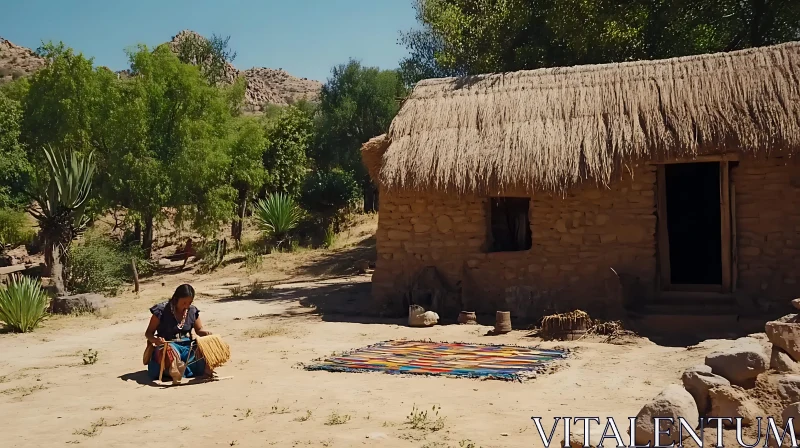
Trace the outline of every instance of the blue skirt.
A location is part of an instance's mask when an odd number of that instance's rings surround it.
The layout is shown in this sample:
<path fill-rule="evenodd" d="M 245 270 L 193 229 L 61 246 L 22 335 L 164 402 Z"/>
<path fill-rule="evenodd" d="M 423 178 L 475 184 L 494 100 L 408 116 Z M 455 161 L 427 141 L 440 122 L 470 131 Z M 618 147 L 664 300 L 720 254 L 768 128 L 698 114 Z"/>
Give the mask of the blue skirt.
<path fill-rule="evenodd" d="M 205 359 L 201 357 L 197 357 L 197 348 L 195 343 L 191 339 L 185 338 L 168 343 L 177 351 L 182 361 L 187 365 L 183 378 L 192 378 L 204 375 L 206 364 Z M 157 380 L 161 368 L 160 363 L 161 359 L 156 359 L 156 352 L 155 350 L 148 364 L 148 375 L 153 380 Z M 163 378 L 170 379 L 168 372 L 168 366 L 165 367 Z"/>

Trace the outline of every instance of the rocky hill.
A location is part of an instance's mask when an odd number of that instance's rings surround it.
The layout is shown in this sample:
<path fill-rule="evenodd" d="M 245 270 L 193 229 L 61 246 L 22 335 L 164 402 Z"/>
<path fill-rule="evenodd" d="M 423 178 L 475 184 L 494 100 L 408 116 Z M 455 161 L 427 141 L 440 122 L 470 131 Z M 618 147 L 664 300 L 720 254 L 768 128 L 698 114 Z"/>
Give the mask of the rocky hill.
<path fill-rule="evenodd" d="M 320 82 L 303 78 L 294 77 L 281 69 L 259 68 L 252 68 L 242 71 L 235 68 L 232 64 L 228 63 L 225 70 L 225 76 L 228 82 L 232 82 L 236 77 L 245 76 L 247 83 L 245 102 L 246 110 L 257 112 L 262 110 L 263 106 L 269 104 L 286 105 L 302 99 L 313 100 L 317 99 L 322 86 Z M 203 37 L 190 30 L 183 30 L 171 39 L 169 44 L 173 48 L 183 39 L 189 36 Z"/>
<path fill-rule="evenodd" d="M 16 45 L 0 37 L 0 83 L 31 74 L 40 68 L 45 65 L 45 60 L 37 55 L 35 52 L 28 48 Z"/>
<path fill-rule="evenodd" d="M 303 78 L 294 77 L 282 69 L 258 68 L 252 68 L 242 71 L 228 63 L 225 71 L 227 81 L 231 82 L 239 76 L 246 77 L 247 87 L 245 97 L 245 110 L 252 112 L 260 112 L 266 104 L 284 105 L 293 103 L 301 99 L 313 100 L 317 99 L 322 86 L 320 82 Z M 0 37 L 0 83 L 31 74 L 43 66 L 46 62 L 30 49 L 16 45 Z M 173 48 L 182 39 L 189 35 L 200 36 L 192 31 L 184 30 L 172 38 L 169 43 Z"/>

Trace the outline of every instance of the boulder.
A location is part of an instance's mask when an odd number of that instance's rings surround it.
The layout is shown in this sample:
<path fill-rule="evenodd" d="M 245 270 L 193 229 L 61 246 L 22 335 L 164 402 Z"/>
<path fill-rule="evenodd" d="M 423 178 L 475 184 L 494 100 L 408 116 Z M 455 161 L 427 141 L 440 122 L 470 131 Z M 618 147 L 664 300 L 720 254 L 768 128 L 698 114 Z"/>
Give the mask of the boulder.
<path fill-rule="evenodd" d="M 749 398 L 745 392 L 740 388 L 733 386 L 718 386 L 710 389 L 709 394 L 711 405 L 710 417 L 720 417 L 733 418 L 742 417 L 742 426 L 749 426 L 756 422 L 756 418 L 764 414 L 756 402 Z M 732 428 L 737 427 L 735 422 L 724 421 L 725 427 Z"/>
<path fill-rule="evenodd" d="M 800 298 L 798 298 L 791 301 L 792 305 L 795 309 L 800 309 Z"/>
<path fill-rule="evenodd" d="M 792 374 L 786 374 L 775 377 L 778 394 L 785 400 L 791 403 L 800 402 L 800 375 Z"/>
<path fill-rule="evenodd" d="M 696 402 L 699 413 L 703 415 L 710 411 L 711 403 L 709 396 L 709 390 L 714 387 L 721 386 L 731 386 L 730 382 L 726 379 L 718 375 L 712 373 L 712 369 L 705 365 L 697 365 L 686 370 L 681 377 L 684 388 L 692 395 Z"/>
<path fill-rule="evenodd" d="M 800 434 L 800 402 L 790 404 L 785 408 L 781 415 L 782 420 L 781 420 L 784 425 L 788 420 L 788 418 L 792 418 L 794 430 L 796 434 Z"/>
<path fill-rule="evenodd" d="M 411 306 L 409 309 L 408 325 L 412 327 L 429 327 L 437 324 L 439 319 L 438 314 L 432 311 L 425 311 L 422 307 L 416 306 Z"/>
<path fill-rule="evenodd" d="M 765 331 L 768 338 L 771 343 L 785 351 L 794 361 L 800 361 L 800 325 L 796 314 L 790 314 L 777 320 L 768 322 L 765 326 Z"/>
<path fill-rule="evenodd" d="M 768 366 L 769 361 L 761 346 L 746 342 L 721 352 L 714 352 L 708 355 L 705 360 L 705 364 L 712 368 L 712 372 L 729 380 L 731 384 L 746 387 L 752 387 L 758 375 L 766 371 Z"/>
<path fill-rule="evenodd" d="M 773 345 L 770 360 L 770 369 L 780 373 L 793 373 L 800 374 L 800 365 L 795 361 L 782 349 L 777 346 Z"/>
<path fill-rule="evenodd" d="M 78 294 L 76 295 L 57 297 L 52 299 L 50 305 L 50 312 L 56 314 L 70 314 L 93 313 L 97 313 L 109 307 L 107 300 L 102 296 L 98 294 Z"/>
<path fill-rule="evenodd" d="M 0 255 L 0 267 L 4 267 L 13 266 L 19 263 L 19 260 L 15 257 L 11 255 L 7 254 L 4 254 Z M 0 247 L 0 251 L 2 251 L 3 247 Z"/>
<path fill-rule="evenodd" d="M 570 426 L 570 439 L 568 444 L 564 443 L 564 438 L 562 434 L 562 442 L 559 448 L 567 446 L 571 448 L 585 448 L 584 442 L 585 434 L 582 422 L 575 426 Z M 600 443 L 604 428 L 595 427 L 590 430 L 588 448 L 597 448 Z M 616 442 L 611 439 L 606 439 L 603 446 L 610 447 L 616 446 Z"/>
<path fill-rule="evenodd" d="M 688 422 L 697 422 L 699 418 L 697 405 L 692 395 L 681 386 L 673 384 L 668 386 L 657 396 L 643 407 L 637 415 L 635 431 L 635 441 L 637 445 L 642 445 L 652 441 L 655 433 L 654 423 L 654 417 L 673 418 L 674 424 L 663 422 L 660 429 L 665 432 L 669 428 L 669 436 L 662 434 L 660 444 L 680 443 L 678 418 L 683 418 Z M 683 438 L 689 437 L 688 433 L 684 431 Z"/>

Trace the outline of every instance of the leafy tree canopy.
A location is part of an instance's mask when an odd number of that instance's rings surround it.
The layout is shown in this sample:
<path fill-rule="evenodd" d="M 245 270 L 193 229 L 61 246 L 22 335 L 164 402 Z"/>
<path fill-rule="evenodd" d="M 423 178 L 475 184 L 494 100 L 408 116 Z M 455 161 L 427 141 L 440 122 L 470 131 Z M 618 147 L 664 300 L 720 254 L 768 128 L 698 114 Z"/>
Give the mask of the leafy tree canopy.
<path fill-rule="evenodd" d="M 286 193 L 292 196 L 298 195 L 307 171 L 307 158 L 306 154 L 313 140 L 314 130 L 313 121 L 306 111 L 294 106 L 288 106 L 274 112 L 267 118 L 266 131 L 267 146 L 263 158 L 263 163 L 267 173 L 265 186 L 268 193 Z"/>
<path fill-rule="evenodd" d="M 510 71 L 535 68 L 662 58 L 721 51 L 727 51 L 800 39 L 800 3 L 792 0 L 559 0 L 416 0 L 417 17 L 423 28 L 405 34 L 401 40 L 411 51 L 411 56 L 400 63 L 406 82 L 414 82 L 425 77 Z"/>
<path fill-rule="evenodd" d="M 230 169 L 231 91 L 210 86 L 196 67 L 183 63 L 163 44 L 152 51 L 143 45 L 130 52 L 132 78 L 118 84 L 116 93 L 109 95 L 116 104 L 106 121 L 109 125 L 106 134 L 112 142 L 105 146 L 107 156 L 109 195 L 118 204 L 129 208 L 147 221 L 159 216 L 165 207 L 175 208 L 178 221 L 188 220 L 197 230 L 212 234 L 220 224 L 228 219 L 232 211 L 233 192 L 228 174 Z"/>
<path fill-rule="evenodd" d="M 322 89 L 319 110 L 321 115 L 318 141 L 313 156 L 319 167 L 325 169 L 337 166 L 356 174 L 357 180 L 364 185 L 370 183 L 366 171 L 362 164 L 359 151 L 362 144 L 371 138 L 386 132 L 399 107 L 400 99 L 405 96 L 406 91 L 399 73 L 394 70 L 382 70 L 372 67 L 364 67 L 357 61 L 352 60 L 348 63 L 333 68 L 331 77 Z"/>
<path fill-rule="evenodd" d="M 0 209 L 7 208 L 20 208 L 25 205 L 25 190 L 28 183 L 31 169 L 27 156 L 20 141 L 21 130 L 22 112 L 19 102 L 9 98 L 0 90 Z"/>

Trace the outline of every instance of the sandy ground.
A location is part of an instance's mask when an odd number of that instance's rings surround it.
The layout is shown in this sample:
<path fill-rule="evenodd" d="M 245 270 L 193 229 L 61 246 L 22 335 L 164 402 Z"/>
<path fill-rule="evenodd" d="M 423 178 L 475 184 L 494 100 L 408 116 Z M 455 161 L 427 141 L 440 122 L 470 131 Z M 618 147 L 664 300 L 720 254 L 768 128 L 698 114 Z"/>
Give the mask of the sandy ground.
<path fill-rule="evenodd" d="M 177 447 L 243 446 L 418 447 L 523 447 L 542 446 L 530 417 L 579 416 L 613 417 L 619 421 L 635 416 L 644 401 L 654 397 L 665 385 L 678 382 L 682 369 L 701 362 L 711 350 L 732 344 L 726 340 L 711 340 L 694 347 L 662 347 L 640 338 L 620 346 L 596 340 L 546 344 L 519 330 L 503 336 L 484 336 L 489 327 L 448 325 L 416 330 L 397 322 L 373 320 L 335 313 L 369 299 L 369 275 L 341 276 L 342 267 L 331 261 L 362 256 L 358 244 L 338 252 L 311 252 L 299 255 L 304 265 L 294 269 L 278 262 L 285 253 L 267 256 L 262 273 L 252 276 L 234 263 L 213 274 L 200 276 L 186 271 L 145 281 L 138 297 L 128 292 L 115 300 L 113 310 L 105 316 L 56 317 L 32 334 L 0 334 L 0 422 L 3 447 L 34 447 L 76 444 L 89 447 L 167 445 Z M 336 373 L 303 371 L 302 365 L 320 357 L 378 342 L 398 338 L 571 347 L 576 351 L 553 372 L 525 383 L 433 377 L 396 376 L 378 373 Z M 169 296 L 175 285 L 189 280 L 199 293 L 196 303 L 208 327 L 231 344 L 233 359 L 218 372 L 229 380 L 164 387 L 148 382 L 141 361 L 149 306 Z M 413 429 L 406 419 L 415 405 L 423 411 L 439 405 L 439 421 L 431 417 L 426 429 Z M 247 296 L 255 281 L 276 283 L 271 289 Z M 84 365 L 84 353 L 97 351 L 97 363 Z"/>

